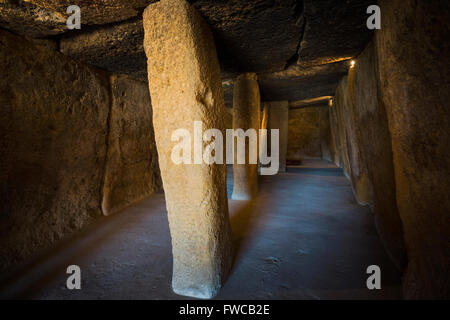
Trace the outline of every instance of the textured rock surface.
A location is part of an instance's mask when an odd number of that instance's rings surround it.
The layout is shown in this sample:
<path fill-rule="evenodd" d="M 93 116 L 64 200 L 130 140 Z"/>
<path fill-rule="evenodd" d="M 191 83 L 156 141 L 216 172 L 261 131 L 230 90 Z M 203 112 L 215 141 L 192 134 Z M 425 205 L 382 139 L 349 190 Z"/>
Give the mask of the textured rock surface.
<path fill-rule="evenodd" d="M 274 101 L 272 102 L 265 102 L 264 105 L 266 112 L 268 112 L 268 121 L 267 125 L 269 130 L 274 129 L 279 129 L 279 172 L 286 172 L 286 161 L 287 157 L 288 137 L 289 113 L 289 101 Z M 269 132 L 268 141 L 271 141 Z"/>
<path fill-rule="evenodd" d="M 147 83 L 132 80 L 125 76 L 111 76 L 112 107 L 109 119 L 108 148 L 103 189 L 102 211 L 106 215 L 113 213 L 138 200 L 161 189 L 161 183 L 152 120 L 152 111 Z"/>
<path fill-rule="evenodd" d="M 322 159 L 329 160 L 327 161 L 332 161 L 331 156 L 331 135 L 329 110 L 328 105 L 319 109 L 319 117 L 320 135 L 320 139 L 321 153 Z"/>
<path fill-rule="evenodd" d="M 2 201 L 0 205 L 0 230 L 3 236 L 0 243 L 0 269 L 5 268 L 15 262 L 23 259 L 81 228 L 102 214 L 101 204 L 103 203 L 106 215 L 151 193 L 160 186 L 152 129 L 150 101 L 146 84 L 122 77 L 113 77 L 94 68 L 86 66 L 48 48 L 36 45 L 5 31 L 0 31 L 0 57 L 3 62 L 4 77 L 0 81 L 0 102 L 3 106 L 0 113 L 1 156 L 0 167 Z"/>
<path fill-rule="evenodd" d="M 0 263 L 2 267 L 28 256 L 39 248 L 44 247 L 83 226 L 93 218 L 101 216 L 100 199 L 106 150 L 107 119 L 109 111 L 110 101 L 108 77 L 91 68 L 71 60 L 61 54 L 33 45 L 21 38 L 0 30 L 0 57 L 3 75 L 0 80 L 0 128 L 2 156 L 0 160 L 1 189 L 2 199 L 0 203 L 1 221 Z"/>
<path fill-rule="evenodd" d="M 149 86 L 152 100 L 156 140 L 169 220 L 174 261 L 173 268 L 172 288 L 177 294 L 203 298 L 210 298 L 216 295 L 230 268 L 232 259 L 231 241 L 226 184 L 226 166 L 219 164 L 175 164 L 171 159 L 172 149 L 176 143 L 170 141 L 174 129 L 185 128 L 193 136 L 194 121 L 203 121 L 203 129 L 215 128 L 223 130 L 225 112 L 218 60 L 211 31 L 196 10 L 183 0 L 164 0 L 148 7 L 144 13 L 145 40 L 144 45 L 148 59 Z"/>
<path fill-rule="evenodd" d="M 348 71 L 348 60 L 359 54 L 369 41 L 373 33 L 367 29 L 366 24 L 367 15 L 365 9 L 374 2 L 369 0 L 356 0 L 346 1 L 344 5 L 341 0 L 333 0 L 321 1 L 305 0 L 303 5 L 301 22 L 306 25 L 297 51 L 286 64 L 285 68 L 272 71 L 268 69 L 260 70 L 259 79 L 261 94 L 264 101 L 288 100 L 292 101 L 312 98 L 334 94 L 339 81 Z M 271 58 L 271 54 L 255 45 L 255 52 L 264 53 Z M 261 30 L 266 30 L 267 26 L 262 26 Z"/>
<path fill-rule="evenodd" d="M 67 16 L 47 9 L 39 7 L 31 3 L 23 1 L 7 0 L 2 0 L 0 3 L 0 26 L 21 35 L 36 38 L 57 35 L 66 32 L 67 28 L 66 24 Z"/>
<path fill-rule="evenodd" d="M 314 98 L 324 96 L 333 96 L 340 79 L 348 72 L 349 61 L 333 63 L 323 65 L 302 67 L 304 66 L 294 65 L 283 71 L 270 73 L 259 74 L 259 80 L 262 98 L 267 101 L 287 100 L 294 101 Z"/>
<path fill-rule="evenodd" d="M 214 34 L 225 83 L 245 72 L 257 72 L 261 81 L 261 94 L 265 101 L 297 100 L 333 94 L 340 78 L 343 74 L 339 69 L 339 62 L 357 55 L 362 50 L 372 34 L 365 26 L 367 15 L 365 10 L 371 1 L 365 0 L 348 0 L 344 3 L 339 0 L 290 0 L 278 1 L 268 0 L 224 1 L 190 0 L 209 24 Z M 136 79 L 145 80 L 147 72 L 143 47 L 142 18 L 142 9 L 156 0 L 81 0 L 76 3 L 82 10 L 82 30 L 67 30 L 65 23 L 68 16 L 65 9 L 73 3 L 69 0 L 31 0 L 27 2 L 7 0 L 0 4 L 0 26 L 26 36 L 37 37 L 56 36 L 57 40 L 61 40 L 61 49 L 65 54 L 113 72 L 127 74 Z M 232 106 L 232 87 L 224 83 L 227 105 Z M 344 73 L 347 62 L 342 62 Z"/>
<path fill-rule="evenodd" d="M 142 20 L 134 20 L 118 24 L 114 24 L 91 32 L 75 33 L 60 40 L 60 51 L 65 54 L 74 58 L 97 66 L 112 72 L 127 74 L 139 80 L 147 81 L 146 60 L 145 53 L 143 47 L 144 33 Z"/>
<path fill-rule="evenodd" d="M 342 80 L 335 94 L 337 94 L 333 100 L 333 108 L 332 117 L 330 123 L 333 125 L 335 134 L 335 141 L 338 146 L 338 154 L 340 161 L 340 167 L 344 168 L 344 172 L 348 177 L 348 172 L 350 172 L 350 168 L 348 155 L 347 150 L 347 140 L 346 136 L 345 127 L 343 123 L 343 115 L 344 95 L 347 89 L 343 88 L 344 80 Z M 345 78 L 345 84 L 347 80 L 347 76 Z"/>
<path fill-rule="evenodd" d="M 123 21 L 132 18 L 134 18 L 141 14 L 144 8 L 148 5 L 157 1 L 158 0 L 79 0 L 75 1 L 69 0 L 26 0 L 29 2 L 39 7 L 67 16 L 66 11 L 67 7 L 75 4 L 80 7 L 82 15 L 82 24 L 91 25 L 99 25 Z"/>
<path fill-rule="evenodd" d="M 254 72 L 283 70 L 293 56 L 297 54 L 298 46 L 302 36 L 304 26 L 302 1 L 293 0 L 275 1 L 270 0 L 224 1 L 195 0 L 191 1 L 211 26 L 217 43 L 222 69 L 228 72 Z"/>
<path fill-rule="evenodd" d="M 342 147 L 341 147 L 339 131 L 338 122 L 338 117 L 336 104 L 334 98 L 331 103 L 331 107 L 329 111 L 330 121 L 331 141 L 330 148 L 331 156 L 331 160 L 339 167 L 343 167 Z"/>
<path fill-rule="evenodd" d="M 349 69 L 349 75 L 341 80 L 337 89 L 335 99 L 338 117 L 338 121 L 339 139 L 342 150 L 341 151 L 344 171 L 351 181 L 357 201 L 363 205 L 371 203 L 372 197 L 372 186 L 368 177 L 366 161 L 364 157 L 360 135 L 360 128 L 357 119 L 356 107 L 354 99 L 354 90 L 355 80 L 354 69 Z"/>
<path fill-rule="evenodd" d="M 406 264 L 406 251 L 403 236 L 403 229 L 397 208 L 394 175 L 391 140 L 385 107 L 380 96 L 378 81 L 377 59 L 374 43 L 372 42 L 358 58 L 354 73 L 354 95 L 356 119 L 359 123 L 360 130 L 361 148 L 367 166 L 369 178 L 373 186 L 373 211 L 375 215 L 375 222 L 379 235 L 392 259 L 399 269 L 403 270 Z"/>
<path fill-rule="evenodd" d="M 371 0 L 346 0 L 344 5 L 343 0 L 329 0 L 325 1 L 305 0 L 305 8 L 304 15 L 306 22 L 306 26 L 303 39 L 300 45 L 298 64 L 304 66 L 321 65 L 348 59 L 359 54 L 361 51 L 371 39 L 372 33 L 366 26 L 367 15 L 366 13 L 367 7 L 375 3 Z"/>
<path fill-rule="evenodd" d="M 332 96 L 321 96 L 315 98 L 302 100 L 294 101 L 290 101 L 289 104 L 290 108 L 299 109 L 299 108 L 316 107 L 322 107 L 329 104 L 332 99 Z"/>
<path fill-rule="evenodd" d="M 249 129 L 254 129 L 258 134 L 260 126 L 260 95 L 256 73 L 251 73 L 240 75 L 234 86 L 233 121 L 233 128 L 236 130 L 241 129 L 245 132 Z M 257 143 L 250 146 L 246 137 L 245 164 L 238 164 L 236 158 L 237 152 L 235 146 L 235 162 L 233 165 L 234 181 L 232 199 L 237 200 L 248 200 L 254 198 L 258 192 L 258 164 L 250 164 L 249 154 L 252 152 L 257 152 Z"/>
<path fill-rule="evenodd" d="M 288 142 L 287 159 L 289 163 L 298 163 L 305 159 L 314 158 L 321 158 L 322 155 L 320 141 L 320 111 L 321 107 L 307 107 L 309 108 L 291 109 L 289 111 Z"/>
<path fill-rule="evenodd" d="M 398 208 L 403 223 L 409 263 L 404 280 L 404 290 L 406 298 L 450 298 L 450 240 L 450 198 L 448 194 L 450 187 L 450 118 L 448 110 L 448 104 L 450 100 L 450 81 L 449 64 L 450 50 L 448 45 L 449 31 L 450 3 L 446 1 L 434 1 L 390 0 L 380 2 L 383 26 L 377 35 L 380 81 L 391 134 Z"/>

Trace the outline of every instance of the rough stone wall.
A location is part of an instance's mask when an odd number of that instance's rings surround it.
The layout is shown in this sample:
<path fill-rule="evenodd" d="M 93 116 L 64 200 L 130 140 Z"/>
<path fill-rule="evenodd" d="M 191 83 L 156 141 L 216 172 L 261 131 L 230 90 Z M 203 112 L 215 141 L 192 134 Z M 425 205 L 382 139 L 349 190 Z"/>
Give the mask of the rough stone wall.
<path fill-rule="evenodd" d="M 341 161 L 345 172 L 352 182 L 356 198 L 362 204 L 369 204 L 375 215 L 375 220 L 378 232 L 390 256 L 400 270 L 404 269 L 406 262 L 406 255 L 404 243 L 402 225 L 397 208 L 391 142 L 385 107 L 381 100 L 377 78 L 377 65 L 375 48 L 373 41 L 358 58 L 355 67 L 349 70 L 348 76 L 342 79 L 337 89 L 335 102 L 331 110 L 330 122 L 332 123 L 334 142 L 338 149 L 334 151 L 334 159 L 337 164 Z"/>
<path fill-rule="evenodd" d="M 0 161 L 1 189 L 2 194 L 0 224 L 2 238 L 0 247 L 1 267 L 25 257 L 38 248 L 48 245 L 68 233 L 85 225 L 91 218 L 101 216 L 100 204 L 101 184 L 103 177 L 103 166 L 106 153 L 106 127 L 109 110 L 110 99 L 108 78 L 93 69 L 72 61 L 55 52 L 51 52 L 42 47 L 37 47 L 26 41 L 5 31 L 0 31 L 0 55 L 2 63 L 2 76 L 0 80 L 0 99 L 1 109 L 0 124 L 2 157 Z"/>
<path fill-rule="evenodd" d="M 331 136 L 330 121 L 329 110 L 328 106 L 326 106 L 319 109 L 319 113 L 320 121 L 319 119 L 320 131 L 320 143 L 321 149 L 322 159 L 330 161 L 332 161 L 331 154 Z"/>
<path fill-rule="evenodd" d="M 2 63 L 2 76 L 0 80 L 0 146 L 2 156 L 0 160 L 0 232 L 2 236 L 0 243 L 0 270 L 27 257 L 39 249 L 43 248 L 82 227 L 102 214 L 101 207 L 108 141 L 109 119 L 113 100 L 119 109 L 123 98 L 111 93 L 111 85 L 108 74 L 74 61 L 55 51 L 36 45 L 6 31 L 0 31 L 0 59 Z M 137 115 L 126 115 L 126 110 L 111 117 L 118 122 L 124 121 L 126 125 L 129 117 L 137 117 Z M 122 134 L 119 139 L 128 139 L 134 135 Z M 151 171 L 156 174 L 158 167 L 152 164 Z M 141 103 L 150 109 L 150 100 Z M 122 140 L 118 145 L 125 146 L 127 141 Z"/>
<path fill-rule="evenodd" d="M 339 139 L 341 146 L 341 152 L 344 171 L 352 183 L 353 189 L 356 199 L 360 204 L 365 205 L 371 203 L 372 193 L 372 186 L 369 180 L 367 171 L 366 160 L 362 151 L 362 144 L 360 134 L 360 128 L 357 116 L 354 93 L 355 79 L 354 69 L 350 69 L 349 74 L 341 80 L 336 91 L 335 103 L 337 111 Z"/>
<path fill-rule="evenodd" d="M 344 108 L 345 102 L 344 98 L 347 91 L 347 84 L 348 78 L 346 75 L 339 83 L 335 93 L 334 104 L 336 119 L 336 131 L 339 143 L 339 153 L 341 166 L 347 176 L 350 171 L 350 167 L 348 154 L 347 149 L 348 144 L 346 136 L 346 131 L 344 123 Z"/>
<path fill-rule="evenodd" d="M 278 147 L 279 147 L 279 172 L 286 172 L 286 160 L 288 144 L 288 135 L 289 113 L 289 101 L 271 101 L 269 102 L 264 102 L 264 108 L 261 114 L 260 113 L 261 125 L 265 125 L 265 129 L 270 129 L 267 133 L 267 141 L 271 141 L 271 130 L 276 129 L 279 131 Z M 271 146 L 268 142 L 268 154 L 271 154 Z"/>
<path fill-rule="evenodd" d="M 304 159 L 309 159 L 320 158 L 332 161 L 332 139 L 330 123 L 330 118 L 328 105 L 323 106 L 299 108 L 300 109 L 291 108 L 289 112 L 288 140 L 287 161 L 292 164 L 299 163 Z"/>
<path fill-rule="evenodd" d="M 373 187 L 373 210 L 378 231 L 389 253 L 400 269 L 404 270 L 403 284 L 405 298 L 424 299 L 450 297 L 450 200 L 448 193 L 450 189 L 450 119 L 447 106 L 450 96 L 450 75 L 448 67 L 450 60 L 450 50 L 448 46 L 450 6 L 449 2 L 401 0 L 384 0 L 380 2 L 382 14 L 382 28 L 376 34 L 376 38 L 358 58 L 355 68 L 339 84 L 330 118 L 335 147 L 334 158 L 337 163 L 340 154 L 343 167 L 351 179 L 357 195 L 360 182 L 354 177 L 363 166 L 367 167 L 368 179 Z"/>
<path fill-rule="evenodd" d="M 403 270 L 406 264 L 406 253 L 403 235 L 403 229 L 397 207 L 391 141 L 385 107 L 381 98 L 377 78 L 377 62 L 374 42 L 371 42 L 358 59 L 354 71 L 354 82 L 355 116 L 360 128 L 361 151 L 364 156 L 369 178 L 373 187 L 373 204 L 372 209 L 375 216 L 375 223 L 379 234 L 392 259 L 400 270 Z"/>
<path fill-rule="evenodd" d="M 113 213 L 138 200 L 143 198 L 160 189 L 162 184 L 158 168 L 158 157 L 156 149 L 152 119 L 152 112 L 148 87 L 146 83 L 131 79 L 126 76 L 114 76 L 110 77 L 111 83 L 112 103 L 109 121 L 108 148 L 105 177 L 103 188 L 103 197 L 102 208 L 105 215 Z"/>
<path fill-rule="evenodd" d="M 321 146 L 320 123 L 320 111 L 321 107 L 308 107 L 310 108 L 292 109 L 289 110 L 288 140 L 287 161 L 290 163 L 296 163 L 300 162 L 304 159 L 318 158 L 322 158 Z"/>
<path fill-rule="evenodd" d="M 338 123 L 338 117 L 336 105 L 335 100 L 333 100 L 331 107 L 329 111 L 330 123 L 331 142 L 330 146 L 331 160 L 339 167 L 343 168 L 342 151 L 342 147 L 341 147 Z"/>
<path fill-rule="evenodd" d="M 450 49 L 448 45 L 449 31 L 450 1 L 381 0 L 380 4 L 382 13 L 382 28 L 377 34 L 377 49 L 381 90 L 387 114 L 392 141 L 397 201 L 399 212 L 403 224 L 409 262 L 404 279 L 405 298 L 450 298 L 450 197 L 448 193 L 450 189 L 450 116 L 449 110 L 450 92 Z"/>

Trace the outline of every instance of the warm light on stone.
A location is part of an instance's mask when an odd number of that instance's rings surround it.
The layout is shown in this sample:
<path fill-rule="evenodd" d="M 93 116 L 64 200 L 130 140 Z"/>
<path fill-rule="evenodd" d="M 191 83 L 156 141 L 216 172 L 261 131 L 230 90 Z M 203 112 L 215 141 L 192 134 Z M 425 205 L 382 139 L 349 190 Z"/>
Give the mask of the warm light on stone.
<path fill-rule="evenodd" d="M 444 300 L 450 298 L 450 115 L 447 103 L 450 99 L 449 37 L 450 1 L 384 0 L 279 0 L 79 0 L 0 0 L 0 300 L 148 299 L 215 298 L 222 300 L 299 299 L 403 299 Z M 239 319 L 252 314 L 258 305 L 238 303 L 215 308 L 191 302 L 163 313 L 199 319 L 231 314 Z M 266 303 L 271 317 L 278 318 L 277 309 Z"/>
<path fill-rule="evenodd" d="M 233 128 L 242 130 L 253 129 L 259 132 L 260 120 L 260 94 L 256 74 L 243 74 L 237 78 L 234 88 L 234 100 L 233 107 L 234 111 L 233 122 Z M 255 197 L 258 192 L 258 164 L 252 164 L 248 161 L 244 164 L 240 164 L 236 161 L 233 166 L 234 178 L 234 183 L 232 199 L 237 200 L 249 200 Z M 249 154 L 257 151 L 246 148 L 246 158 L 249 159 Z M 252 147 L 258 149 L 257 144 L 253 144 Z"/>
<path fill-rule="evenodd" d="M 195 121 L 202 121 L 206 129 L 215 128 L 224 130 L 225 109 L 221 84 L 220 71 L 215 47 L 211 31 L 198 12 L 184 0 L 164 0 L 147 7 L 144 13 L 145 40 L 144 45 L 148 59 L 149 85 L 154 113 L 153 119 L 161 173 L 166 199 L 172 241 L 173 261 L 172 288 L 177 294 L 200 298 L 211 298 L 215 296 L 222 285 L 231 267 L 232 255 L 226 184 L 226 164 L 175 164 L 171 158 L 172 149 L 175 143 L 171 141 L 172 132 L 180 128 L 186 128 L 191 131 L 191 136 L 196 136 L 192 129 Z"/>

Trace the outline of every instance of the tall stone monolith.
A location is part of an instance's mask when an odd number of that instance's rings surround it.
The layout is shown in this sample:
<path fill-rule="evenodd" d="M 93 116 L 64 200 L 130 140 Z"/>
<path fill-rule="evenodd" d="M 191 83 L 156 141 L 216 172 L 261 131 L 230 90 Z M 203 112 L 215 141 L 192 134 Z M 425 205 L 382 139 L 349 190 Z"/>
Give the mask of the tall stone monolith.
<path fill-rule="evenodd" d="M 236 156 L 233 164 L 234 180 L 232 199 L 237 200 L 249 200 L 255 197 L 258 191 L 258 161 L 252 161 L 252 155 L 258 154 L 258 139 L 260 124 L 260 96 L 259 87 L 256 74 L 252 73 L 239 75 L 234 87 L 233 106 L 234 111 L 233 124 L 234 130 L 243 130 L 236 140 L 244 138 L 243 133 L 249 134 L 245 138 L 247 142 L 245 150 L 245 163 L 239 163 Z M 239 146 L 238 141 L 234 145 Z M 238 153 L 235 150 L 235 155 Z"/>
<path fill-rule="evenodd" d="M 232 259 L 231 236 L 228 213 L 225 164 L 195 164 L 195 151 L 209 143 L 195 144 L 194 121 L 202 121 L 203 130 L 214 128 L 224 131 L 225 106 L 223 97 L 219 64 L 212 34 L 208 26 L 197 11 L 184 0 L 163 0 L 147 7 L 143 16 L 145 35 L 144 46 L 148 61 L 148 77 L 153 109 L 153 120 L 160 167 L 166 201 L 172 243 L 173 259 L 173 269 L 172 288 L 177 294 L 201 298 L 210 298 L 216 295 L 229 271 Z M 174 163 L 171 158 L 173 147 L 180 141 L 172 141 L 172 135 L 176 129 L 186 129 L 192 139 L 188 139 L 192 152 L 192 164 L 183 163 L 179 164 Z"/>

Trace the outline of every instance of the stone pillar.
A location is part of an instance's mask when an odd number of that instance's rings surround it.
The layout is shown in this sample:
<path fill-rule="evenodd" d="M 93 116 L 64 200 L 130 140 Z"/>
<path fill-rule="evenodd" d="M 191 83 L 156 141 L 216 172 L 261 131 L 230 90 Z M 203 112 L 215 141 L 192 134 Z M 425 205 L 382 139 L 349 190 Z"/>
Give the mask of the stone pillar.
<path fill-rule="evenodd" d="M 148 60 L 148 77 L 153 109 L 153 120 L 162 180 L 165 193 L 172 244 L 173 258 L 173 269 L 172 288 L 176 294 L 200 298 L 210 298 L 215 296 L 228 273 L 232 262 L 231 232 L 229 222 L 226 183 L 226 168 L 224 164 L 206 164 L 202 161 L 198 164 L 175 164 L 171 158 L 172 149 L 178 142 L 171 141 L 171 136 L 176 129 L 185 128 L 190 134 L 189 146 L 199 149 L 195 142 L 194 121 L 202 121 L 204 130 L 215 128 L 224 130 L 225 109 L 222 90 L 220 70 L 215 47 L 211 31 L 198 12 L 184 0 L 163 0 L 147 7 L 143 16 L 145 33 L 144 46 Z M 205 143 L 199 145 L 203 150 Z"/>
<path fill-rule="evenodd" d="M 245 150 L 245 164 L 238 164 L 236 156 L 236 137 L 235 140 L 235 154 L 233 167 L 234 177 L 234 184 L 233 188 L 232 199 L 237 200 L 249 200 L 255 197 L 258 192 L 258 163 L 251 164 L 249 155 L 258 151 L 258 139 L 260 124 L 260 99 L 259 86 L 257 80 L 257 75 L 253 73 L 248 73 L 239 76 L 234 87 L 233 108 L 234 110 L 233 125 L 234 130 L 241 129 L 245 132 L 249 129 L 256 129 L 256 143 L 247 143 Z"/>
<path fill-rule="evenodd" d="M 259 138 L 262 139 L 262 145 L 258 146 L 262 148 L 262 150 L 259 150 L 260 153 L 263 152 L 267 155 L 270 155 L 270 137 L 268 125 L 269 125 L 269 106 L 265 103 L 264 102 L 263 109 L 260 114 L 261 120 L 260 128 L 261 130 L 265 130 L 267 131 L 262 131 Z M 259 163 L 259 167 L 265 167 L 270 165 L 266 164 Z"/>
<path fill-rule="evenodd" d="M 265 105 L 269 110 L 268 129 L 279 129 L 279 172 L 286 172 L 286 159 L 287 155 L 288 133 L 289 109 L 289 101 L 279 101 L 275 102 L 266 102 Z"/>
<path fill-rule="evenodd" d="M 261 129 L 268 129 L 269 111 L 269 105 L 266 103 L 264 103 L 262 112 L 261 113 Z"/>

